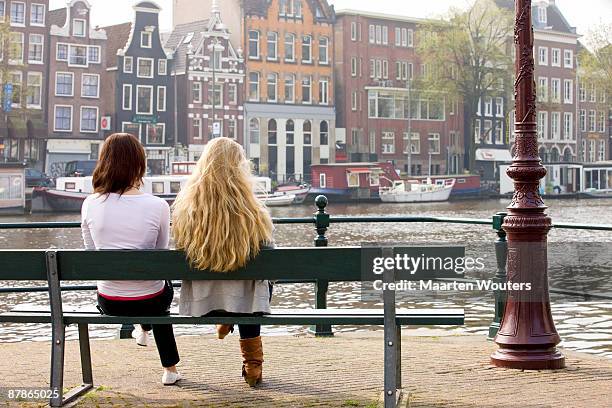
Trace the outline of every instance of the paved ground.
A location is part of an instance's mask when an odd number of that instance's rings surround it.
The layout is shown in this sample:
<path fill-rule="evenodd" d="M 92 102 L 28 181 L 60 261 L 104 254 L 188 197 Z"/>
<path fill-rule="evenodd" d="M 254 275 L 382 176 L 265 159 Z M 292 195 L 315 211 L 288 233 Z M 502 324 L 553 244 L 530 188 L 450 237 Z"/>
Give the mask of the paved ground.
<path fill-rule="evenodd" d="M 240 360 L 237 336 L 233 335 L 221 341 L 208 336 L 179 337 L 178 342 L 182 357 L 180 369 L 185 378 L 178 387 L 164 387 L 159 383 L 161 373 L 155 347 L 138 347 L 133 341 L 101 340 L 92 342 L 94 381 L 98 387 L 75 405 L 82 407 L 347 407 L 377 407 L 382 387 L 382 332 L 353 334 L 343 334 L 331 339 L 283 336 L 265 338 L 264 384 L 256 390 L 249 389 L 240 376 Z M 405 406 L 422 408 L 443 407 L 497 407 L 609 407 L 612 396 L 612 360 L 567 351 L 568 369 L 552 372 L 527 372 L 491 368 L 487 358 L 496 346 L 479 336 L 446 336 L 442 337 L 405 337 L 403 345 L 404 386 L 410 393 Z M 0 387 L 43 387 L 48 384 L 49 360 L 49 343 L 0 344 Z M 74 341 L 67 345 L 66 387 L 79 384 L 78 348 Z M 38 406 L 21 402 L 10 402 L 0 399 L 0 406 Z"/>

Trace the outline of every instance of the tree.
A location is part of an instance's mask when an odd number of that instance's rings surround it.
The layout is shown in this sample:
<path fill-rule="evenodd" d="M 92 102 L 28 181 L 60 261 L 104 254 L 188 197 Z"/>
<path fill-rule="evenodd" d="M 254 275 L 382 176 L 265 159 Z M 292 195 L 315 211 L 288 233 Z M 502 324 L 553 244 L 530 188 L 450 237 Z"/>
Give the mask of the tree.
<path fill-rule="evenodd" d="M 612 24 L 608 23 L 595 27 L 589 34 L 587 38 L 587 45 L 590 49 L 584 49 L 579 53 L 579 57 L 580 74 L 583 81 L 594 84 L 599 91 L 605 91 L 608 96 L 612 96 Z"/>
<path fill-rule="evenodd" d="M 443 20 L 427 21 L 419 27 L 419 52 L 428 68 L 428 74 L 421 77 L 415 85 L 419 87 L 425 92 L 444 92 L 449 98 L 463 100 L 464 106 L 465 133 L 464 135 L 466 160 L 464 165 L 471 171 L 475 171 L 475 159 L 474 124 L 479 101 L 486 96 L 502 96 L 506 91 L 512 59 L 511 48 L 513 17 L 509 10 L 500 8 L 491 0 L 476 0 L 467 10 L 451 9 L 449 17 Z"/>

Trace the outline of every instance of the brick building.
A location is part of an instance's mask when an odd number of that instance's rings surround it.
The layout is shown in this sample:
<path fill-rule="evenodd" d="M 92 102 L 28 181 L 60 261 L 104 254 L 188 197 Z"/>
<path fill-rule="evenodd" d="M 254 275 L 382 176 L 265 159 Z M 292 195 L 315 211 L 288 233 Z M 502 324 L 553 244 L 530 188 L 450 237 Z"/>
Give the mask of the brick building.
<path fill-rule="evenodd" d="M 27 161 L 30 166 L 42 169 L 45 156 L 45 140 L 47 129 L 47 110 L 46 91 L 47 85 L 46 66 L 49 60 L 47 36 L 48 14 L 48 0 L 22 0 L 18 1 L 0 0 L 0 18 L 1 22 L 0 41 L 0 50 L 4 50 L 0 63 L 2 111 L 0 115 L 0 161 Z"/>
<path fill-rule="evenodd" d="M 48 101 L 49 105 L 49 126 L 46 150 L 46 171 L 50 176 L 57 177 L 63 175 L 66 163 L 75 160 L 97 160 L 104 136 L 100 126 L 100 118 L 103 111 L 103 101 L 101 97 L 101 87 L 106 78 L 106 70 L 104 65 L 107 37 L 105 31 L 93 28 L 90 23 L 91 5 L 85 0 L 72 0 L 65 8 L 49 11 L 50 40 L 50 59 L 47 65 L 47 77 L 49 81 Z"/>
<path fill-rule="evenodd" d="M 178 134 L 177 141 L 187 148 L 187 160 L 197 160 L 201 155 L 205 144 L 213 137 L 224 136 L 234 139 L 240 143 L 244 144 L 244 108 L 243 104 L 245 69 L 244 59 L 239 43 L 237 47 L 230 41 L 231 33 L 223 23 L 219 6 L 216 3 L 210 19 L 176 25 L 166 44 L 166 48 L 173 51 L 173 63 L 171 74 L 175 79 L 177 94 L 175 110 L 178 116 L 177 125 Z M 216 123 L 217 135 L 213 123 Z"/>
<path fill-rule="evenodd" d="M 415 175 L 459 173 L 463 170 L 463 110 L 460 102 L 441 96 L 435 99 L 423 97 L 412 84 L 412 80 L 426 71 L 426 66 L 421 63 L 416 52 L 416 28 L 419 20 L 400 16 L 348 10 L 336 12 L 335 39 L 335 84 L 337 100 L 337 125 L 339 134 L 345 134 L 347 161 L 392 161 L 397 168 Z"/>
<path fill-rule="evenodd" d="M 105 27 L 109 37 L 109 43 L 107 51 L 107 70 L 109 78 L 108 85 L 104 86 L 103 93 L 107 112 L 111 115 L 112 131 L 126 132 L 137 136 L 145 148 L 147 155 L 147 167 L 150 174 L 164 174 L 168 172 L 170 164 L 174 159 L 175 141 L 174 82 L 170 74 L 171 60 L 162 43 L 159 27 L 159 15 L 161 8 L 152 1 L 143 1 L 134 5 L 135 12 L 134 21 L 130 23 Z"/>

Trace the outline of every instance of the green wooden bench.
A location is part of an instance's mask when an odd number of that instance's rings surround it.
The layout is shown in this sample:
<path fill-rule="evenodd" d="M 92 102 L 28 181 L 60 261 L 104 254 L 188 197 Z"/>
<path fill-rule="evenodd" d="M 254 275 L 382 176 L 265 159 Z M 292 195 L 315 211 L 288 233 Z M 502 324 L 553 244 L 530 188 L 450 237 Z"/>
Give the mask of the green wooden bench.
<path fill-rule="evenodd" d="M 401 396 L 401 327 L 412 325 L 462 325 L 464 321 L 463 309 L 396 309 L 395 292 L 384 291 L 384 309 L 288 309 L 276 310 L 270 315 L 258 317 L 194 317 L 174 315 L 162 317 L 123 317 L 102 315 L 91 312 L 64 312 L 61 295 L 61 282 L 71 281 L 122 280 L 188 280 L 256 279 L 306 281 L 362 281 L 362 247 L 338 247 L 334 248 L 281 248 L 265 250 L 242 270 L 229 274 L 223 274 L 192 270 L 186 262 L 183 253 L 175 251 L 95 251 L 73 250 L 0 250 L 0 281 L 45 281 L 49 288 L 50 310 L 16 310 L 0 314 L 0 323 L 45 323 L 52 324 L 51 389 L 59 391 L 57 397 L 50 400 L 50 406 L 61 406 L 78 398 L 93 387 L 93 377 L 88 328 L 89 324 L 161 323 L 184 324 L 240 324 L 285 325 L 384 325 L 384 383 L 385 407 L 394 407 Z M 83 384 L 63 396 L 64 351 L 66 325 L 78 325 Z M 385 271 L 382 277 L 385 282 L 394 282 L 395 270 Z M 393 248 L 379 248 L 380 254 L 393 257 Z"/>

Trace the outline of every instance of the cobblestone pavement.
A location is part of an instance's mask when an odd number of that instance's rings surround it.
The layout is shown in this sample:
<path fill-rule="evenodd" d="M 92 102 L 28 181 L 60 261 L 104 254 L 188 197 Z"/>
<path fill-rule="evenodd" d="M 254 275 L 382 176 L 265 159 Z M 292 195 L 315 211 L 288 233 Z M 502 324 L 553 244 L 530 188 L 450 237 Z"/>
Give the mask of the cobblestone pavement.
<path fill-rule="evenodd" d="M 179 386 L 165 387 L 160 384 L 161 371 L 155 347 L 140 347 L 130 340 L 92 340 L 95 390 L 76 403 L 78 407 L 360 407 L 377 408 L 382 389 L 382 332 L 342 334 L 332 338 L 319 339 L 307 336 L 273 336 L 264 338 L 264 382 L 260 388 L 250 389 L 240 376 L 241 362 L 237 335 L 231 335 L 222 342 L 210 336 L 187 336 L 177 338 L 182 359 L 180 370 L 184 377 Z M 612 360 L 565 350 L 569 368 L 553 372 L 527 372 L 492 368 L 488 363 L 489 354 L 497 347 L 482 336 L 458 336 L 422 337 L 405 336 L 403 344 L 403 374 L 404 390 L 409 392 L 404 406 L 423 408 L 442 407 L 522 407 L 609 407 L 612 387 Z M 0 344 L 0 387 L 48 387 L 50 343 Z M 79 384 L 78 344 L 70 341 L 67 345 L 66 388 Z M 45 406 L 40 404 L 0 400 L 0 406 Z"/>

